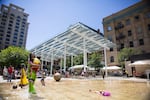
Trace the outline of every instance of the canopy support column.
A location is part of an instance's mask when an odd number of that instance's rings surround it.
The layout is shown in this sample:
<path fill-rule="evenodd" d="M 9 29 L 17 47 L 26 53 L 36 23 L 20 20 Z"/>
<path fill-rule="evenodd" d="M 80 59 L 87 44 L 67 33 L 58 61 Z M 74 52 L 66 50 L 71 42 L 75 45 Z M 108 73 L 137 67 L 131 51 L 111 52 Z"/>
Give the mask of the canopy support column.
<path fill-rule="evenodd" d="M 64 72 L 66 72 L 66 44 L 63 45 L 65 45 L 64 56 Z"/>
<path fill-rule="evenodd" d="M 71 68 L 73 65 L 73 55 L 71 55 Z"/>
<path fill-rule="evenodd" d="M 107 58 L 106 53 L 106 48 L 104 46 L 104 52 L 105 64 L 105 75 L 107 78 L 107 59 L 106 56 Z"/>
<path fill-rule="evenodd" d="M 41 70 L 43 70 L 43 57 L 41 60 Z"/>
<path fill-rule="evenodd" d="M 62 59 L 64 58 L 61 58 L 60 63 L 60 72 L 62 75 L 62 65 L 63 67 L 62 63 Z"/>
<path fill-rule="evenodd" d="M 54 54 L 53 56 L 53 50 L 52 50 L 51 63 L 50 74 L 52 77 L 53 65 L 53 58 Z"/>
<path fill-rule="evenodd" d="M 83 59 L 84 63 L 84 72 L 86 72 L 87 60 L 87 56 L 86 47 L 85 38 L 83 38 L 83 43 L 84 51 L 83 49 L 84 55 L 84 61 Z"/>

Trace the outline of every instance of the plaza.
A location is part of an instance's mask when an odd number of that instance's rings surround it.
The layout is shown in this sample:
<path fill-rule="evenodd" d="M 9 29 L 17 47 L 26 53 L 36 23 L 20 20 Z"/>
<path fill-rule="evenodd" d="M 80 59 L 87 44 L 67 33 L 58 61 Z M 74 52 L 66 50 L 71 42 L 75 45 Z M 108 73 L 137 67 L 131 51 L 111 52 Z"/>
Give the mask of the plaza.
<path fill-rule="evenodd" d="M 12 83 L 7 83 L 5 80 L 0 82 L 0 100 L 2 99 L 3 100 L 149 100 L 150 98 L 149 93 L 150 95 L 150 81 L 145 79 L 141 79 L 132 77 L 131 78 L 121 77 L 108 77 L 103 80 L 101 76 L 98 76 L 94 78 L 91 77 L 87 78 L 83 77 L 73 78 L 63 78 L 58 82 L 57 82 L 52 78 L 54 77 L 47 77 L 45 80 L 46 86 L 42 86 L 39 78 L 36 80 L 35 87 L 37 91 L 37 94 L 35 95 L 32 94 L 32 95 L 28 93 L 28 86 L 25 87 L 21 89 L 19 86 L 17 89 L 12 89 L 12 87 L 13 83 L 18 82 L 20 81 L 18 80 L 13 80 Z M 89 89 L 94 90 L 105 90 L 110 92 L 111 94 L 112 95 L 107 97 L 95 93 L 89 92 Z"/>

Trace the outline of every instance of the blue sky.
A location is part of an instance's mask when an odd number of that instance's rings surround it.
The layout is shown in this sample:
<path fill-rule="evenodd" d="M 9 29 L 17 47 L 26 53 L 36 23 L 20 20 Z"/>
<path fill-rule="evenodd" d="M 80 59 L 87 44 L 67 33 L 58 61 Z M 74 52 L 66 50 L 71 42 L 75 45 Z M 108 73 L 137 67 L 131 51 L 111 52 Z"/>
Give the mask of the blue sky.
<path fill-rule="evenodd" d="M 28 21 L 30 23 L 28 31 L 27 43 L 26 46 L 27 50 L 29 50 L 42 43 L 49 39 L 50 39 L 57 35 L 66 31 L 69 26 L 78 22 L 81 22 L 86 25 L 97 30 L 98 28 L 103 33 L 102 19 L 110 15 L 130 6 L 140 1 L 141 0 L 0 0 L 0 3 L 3 4 L 9 5 L 9 3 L 12 3 L 21 7 L 25 9 L 25 12 L 29 14 Z"/>

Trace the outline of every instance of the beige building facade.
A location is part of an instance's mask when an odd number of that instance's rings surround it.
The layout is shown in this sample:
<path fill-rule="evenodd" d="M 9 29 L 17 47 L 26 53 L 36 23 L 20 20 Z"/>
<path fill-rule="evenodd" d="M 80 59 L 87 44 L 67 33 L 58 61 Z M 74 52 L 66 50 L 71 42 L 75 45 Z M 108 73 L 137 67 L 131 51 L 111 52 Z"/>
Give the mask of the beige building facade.
<path fill-rule="evenodd" d="M 26 43 L 28 28 L 29 23 L 27 22 L 28 18 L 29 15 L 23 11 L 25 10 L 24 9 L 20 7 L 13 4 L 11 4 L 8 6 L 2 4 L 0 8 L 0 50 L 4 49 L 11 45 L 16 46 L 22 47 L 26 47 Z"/>
<path fill-rule="evenodd" d="M 121 49 L 126 48 L 135 48 L 141 51 L 143 52 L 141 53 L 150 53 L 150 5 L 149 7 L 150 3 L 149 0 L 143 0 L 129 7 L 111 15 L 104 18 L 103 19 L 104 37 L 110 40 L 117 45 L 115 46 L 117 47 L 111 48 L 111 49 L 107 51 L 107 62 L 108 66 L 117 65 L 119 65 L 118 60 L 118 54 Z"/>

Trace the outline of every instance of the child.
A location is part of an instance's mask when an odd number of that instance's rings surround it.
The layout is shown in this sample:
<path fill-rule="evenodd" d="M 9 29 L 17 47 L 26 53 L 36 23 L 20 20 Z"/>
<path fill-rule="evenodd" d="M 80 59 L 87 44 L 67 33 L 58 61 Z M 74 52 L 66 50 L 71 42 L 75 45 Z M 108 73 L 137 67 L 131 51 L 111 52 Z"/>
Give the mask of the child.
<path fill-rule="evenodd" d="M 19 85 L 22 89 L 22 87 L 27 85 L 28 83 L 27 77 L 26 74 L 24 67 L 26 66 L 22 65 L 21 66 L 21 73 L 20 84 Z"/>
<path fill-rule="evenodd" d="M 89 92 L 91 92 L 103 95 L 104 96 L 110 96 L 111 95 L 110 92 L 106 91 L 100 91 L 102 90 L 98 91 L 92 91 L 90 88 Z"/>
<path fill-rule="evenodd" d="M 45 76 L 45 72 L 46 71 L 42 70 L 42 77 L 41 82 L 44 87 L 45 85 L 45 81 L 44 80 Z"/>

